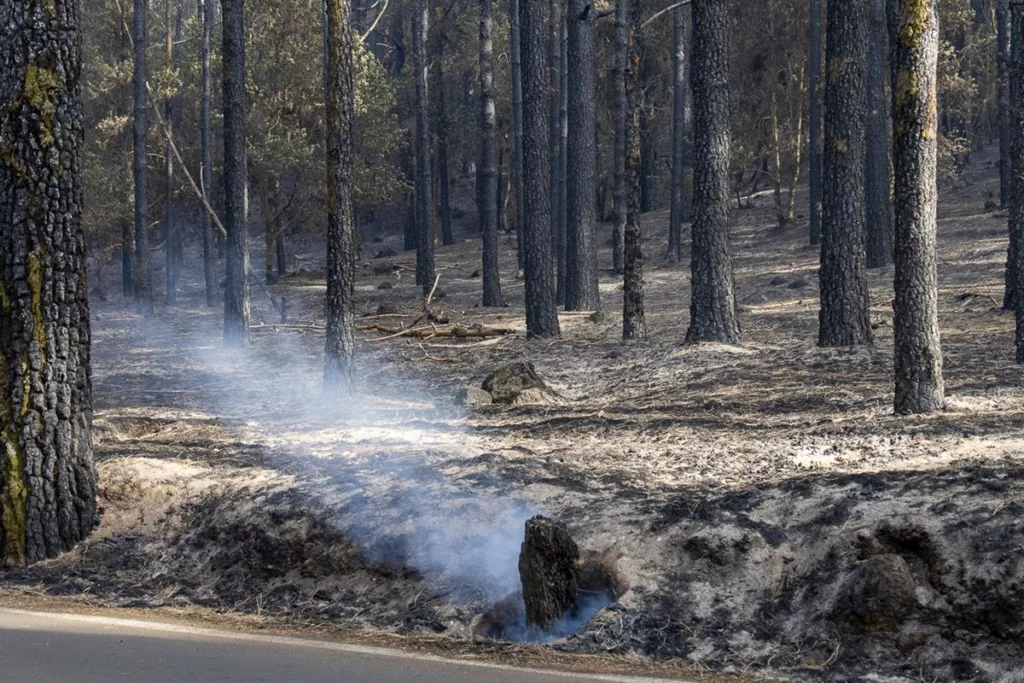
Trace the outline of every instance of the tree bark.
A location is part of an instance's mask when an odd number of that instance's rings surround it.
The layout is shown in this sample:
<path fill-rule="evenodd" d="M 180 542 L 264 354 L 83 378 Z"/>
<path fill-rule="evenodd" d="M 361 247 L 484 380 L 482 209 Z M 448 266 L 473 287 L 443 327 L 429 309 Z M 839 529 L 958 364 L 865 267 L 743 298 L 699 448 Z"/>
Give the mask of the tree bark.
<path fill-rule="evenodd" d="M 176 252 L 177 229 L 174 212 L 174 159 L 171 147 L 174 121 L 174 96 L 168 95 L 164 101 L 164 123 L 166 130 L 164 181 L 165 185 L 164 239 L 165 243 L 165 299 L 167 304 L 175 304 L 178 276 L 178 264 Z M 169 73 L 174 69 L 174 55 L 175 33 L 172 23 L 172 0 L 165 0 L 165 69 Z"/>
<path fill-rule="evenodd" d="M 810 244 L 815 247 L 821 243 L 821 225 L 822 203 L 821 195 L 822 173 L 822 146 L 821 77 L 822 53 L 822 25 L 821 16 L 822 0 L 810 0 L 809 28 L 810 32 L 809 45 L 809 146 Z"/>
<path fill-rule="evenodd" d="M 416 283 L 422 286 L 424 294 L 428 294 L 433 286 L 435 277 L 434 242 L 432 219 L 433 211 L 431 194 L 428 71 L 427 49 L 429 26 L 429 0 L 416 0 L 413 17 L 413 50 L 416 114 L 416 149 L 415 214 L 417 241 Z"/>
<path fill-rule="evenodd" d="M 521 45 L 519 7 L 519 0 L 509 0 L 510 32 L 510 51 L 512 90 L 513 128 L 513 175 L 515 207 L 515 221 L 517 240 L 517 263 L 519 271 L 523 271 L 525 266 L 525 254 L 524 239 L 525 235 L 524 218 L 525 213 L 523 183 L 523 99 L 521 61 Z"/>
<path fill-rule="evenodd" d="M 580 553 L 577 545 L 568 532 L 564 525 L 544 517 L 538 516 L 527 521 L 518 564 L 523 592 L 527 628 L 548 631 L 561 618 L 575 615 L 578 605 L 577 563 Z"/>
<path fill-rule="evenodd" d="M 690 136 L 692 123 L 692 101 L 690 83 L 690 42 L 687 18 L 691 9 L 682 5 L 674 10 L 673 87 L 672 173 L 668 260 L 672 263 L 680 263 L 682 259 L 683 226 L 692 196 L 687 179 L 687 168 L 692 165 L 692 141 Z"/>
<path fill-rule="evenodd" d="M 1009 207 L 1012 191 L 1012 177 L 1011 148 L 1012 144 L 1009 83 L 1011 36 L 1011 30 L 1008 12 L 1008 0 L 996 0 L 997 56 L 997 87 L 1000 159 L 1000 208 Z"/>
<path fill-rule="evenodd" d="M 450 128 L 449 109 L 447 99 L 448 90 L 447 75 L 444 69 L 444 53 L 446 38 L 443 28 L 437 37 L 437 78 L 436 82 L 437 94 L 437 155 L 438 177 L 438 216 L 440 225 L 442 242 L 447 247 L 455 243 L 452 227 L 450 200 L 449 151 L 449 136 Z"/>
<path fill-rule="evenodd" d="M 81 151 L 83 147 L 83 113 L 79 80 L 82 65 L 78 19 L 82 10 L 77 0 L 54 0 L 48 3 L 26 2 L 6 3 L 0 15 L 0 216 L 0 374 L 0 567 L 26 565 L 71 549 L 94 529 L 98 521 L 92 439 L 92 396 L 90 366 L 90 321 L 87 289 L 86 245 L 82 227 Z"/>
<path fill-rule="evenodd" d="M 330 392 L 351 391 L 355 372 L 354 301 L 356 236 L 352 199 L 352 129 L 354 117 L 353 40 L 350 18 L 351 5 L 347 0 L 328 0 L 328 55 L 326 103 L 328 142 L 327 169 L 328 201 L 327 310 L 324 379 L 325 388 Z"/>
<path fill-rule="evenodd" d="M 565 269 L 565 244 L 564 225 L 561 221 L 562 214 L 561 199 L 561 182 L 564 176 L 564 170 L 561 165 L 562 124 L 561 113 L 561 63 L 562 59 L 561 40 L 562 11 L 564 0 L 549 0 L 548 43 L 548 51 L 550 86 L 550 160 L 551 232 L 554 240 L 556 283 L 556 303 L 564 303 Z"/>
<path fill-rule="evenodd" d="M 250 316 L 248 227 L 245 124 L 246 114 L 245 75 L 245 36 L 243 0 L 221 0 L 223 33 L 222 46 L 223 76 L 224 160 L 226 250 L 226 268 L 224 338 L 225 344 L 230 347 L 240 347 L 248 345 Z"/>
<path fill-rule="evenodd" d="M 616 0 L 614 24 L 614 48 L 613 69 L 615 92 L 613 108 L 614 126 L 613 181 L 613 224 L 612 241 L 613 269 L 616 274 L 624 273 L 623 258 L 623 241 L 627 218 L 626 159 L 627 142 L 626 137 L 626 88 L 627 30 L 628 6 L 623 2 Z"/>
<path fill-rule="evenodd" d="M 1024 296 L 1019 296 L 1024 290 L 1024 249 L 1019 248 L 1024 242 L 1024 105 L 1019 100 L 1024 81 L 1024 7 L 1022 0 L 1010 0 L 1009 7 L 1012 30 L 1012 46 L 1010 87 L 1013 105 L 1010 110 L 1012 142 L 1011 154 L 1012 190 L 1009 220 L 1010 248 L 1007 276 L 1014 279 L 1007 283 L 1007 297 L 1013 305 L 1016 316 L 1016 362 L 1024 365 Z"/>
<path fill-rule="evenodd" d="M 648 335 L 645 316 L 641 216 L 642 206 L 641 110 L 644 106 L 641 65 L 643 60 L 640 21 L 643 0 L 617 0 L 623 4 L 624 25 L 628 55 L 624 72 L 626 101 L 625 138 L 627 144 L 625 161 L 626 197 L 626 222 L 624 234 L 623 336 L 623 340 L 646 340 Z"/>
<path fill-rule="evenodd" d="M 656 211 L 658 204 L 656 181 L 657 149 L 654 130 L 651 121 L 653 105 L 652 101 L 651 84 L 654 74 L 653 59 L 651 55 L 645 54 L 642 59 L 641 74 L 641 89 L 642 103 L 640 111 L 641 165 L 640 175 L 641 181 L 641 208 L 644 213 Z"/>
<path fill-rule="evenodd" d="M 693 70 L 694 110 L 694 211 L 691 265 L 692 280 L 691 321 L 686 336 L 686 342 L 718 342 L 738 345 L 742 339 L 737 317 L 733 276 L 733 260 L 730 241 L 729 174 L 730 155 L 729 36 L 729 8 L 727 0 L 693 0 L 693 62 L 701 66 Z"/>
<path fill-rule="evenodd" d="M 866 268 L 865 229 L 865 149 L 866 89 L 865 66 L 867 38 L 867 13 L 864 1 L 829 0 L 827 30 L 824 173 L 823 196 L 823 226 L 820 281 L 819 345 L 827 347 L 863 345 L 872 343 Z"/>
<path fill-rule="evenodd" d="M 200 118 L 201 158 L 200 180 L 204 200 L 212 204 L 210 193 L 212 185 L 211 95 L 212 85 L 210 54 L 212 31 L 214 20 L 208 0 L 199 0 L 200 21 L 202 30 L 202 44 L 201 48 L 202 76 Z M 214 307 L 217 302 L 217 285 L 214 262 L 215 258 L 215 250 L 212 218 L 204 211 L 201 218 L 201 225 L 203 237 L 203 258 L 206 302 L 208 307 Z"/>
<path fill-rule="evenodd" d="M 600 310 L 600 300 L 595 243 L 596 205 L 596 170 L 597 152 L 594 131 L 596 126 L 596 14 L 589 0 L 569 0 L 567 16 L 568 47 L 567 56 L 569 120 L 567 154 L 567 221 L 566 310 L 575 311 Z"/>
<path fill-rule="evenodd" d="M 134 291 L 138 313 L 149 314 L 153 312 L 152 264 L 149 244 L 147 182 L 146 184 L 148 122 L 147 63 L 146 55 L 147 45 L 147 17 L 148 5 L 146 0 L 134 0 L 133 35 L 134 53 L 133 100 L 133 169 L 134 191 L 134 228 L 135 244 Z"/>
<path fill-rule="evenodd" d="M 503 303 L 501 292 L 498 254 L 497 177 L 495 158 L 496 110 L 494 94 L 493 45 L 493 0 L 480 0 L 479 54 L 481 101 L 481 155 L 480 164 L 482 185 L 480 214 L 483 243 L 482 265 L 483 299 L 483 307 L 501 307 Z"/>
<path fill-rule="evenodd" d="M 895 352 L 895 413 L 900 414 L 925 413 L 944 409 L 944 396 L 938 310 L 936 231 L 937 186 L 936 181 L 937 144 L 937 70 L 939 37 L 938 14 L 935 0 L 903 0 L 897 56 L 899 90 L 896 97 L 894 148 L 896 224 L 895 255 L 896 259 L 894 336 Z"/>
<path fill-rule="evenodd" d="M 525 289 L 527 328 L 529 336 L 546 338 L 559 336 L 560 332 L 556 300 L 551 222 L 550 168 L 551 164 L 550 145 L 549 90 L 548 65 L 545 56 L 545 18 L 541 3 L 528 1 L 520 4 L 521 49 L 523 88 L 524 136 L 523 141 L 524 173 L 523 177 L 524 195 L 531 199 L 524 204 L 525 246 L 526 256 Z"/>
<path fill-rule="evenodd" d="M 559 212 L 558 223 L 560 227 L 560 240 L 557 245 L 560 270 L 559 274 L 557 299 L 558 305 L 564 305 L 567 263 L 567 225 L 568 205 L 567 201 L 568 101 L 568 67 L 567 0 L 558 0 L 561 4 L 560 49 L 559 118 L 559 170 L 558 187 L 559 197 L 558 204 Z"/>
<path fill-rule="evenodd" d="M 868 0 L 869 17 L 867 59 L 867 97 L 865 191 L 867 238 L 867 265 L 869 269 L 886 267 L 893 264 L 893 226 L 890 200 L 892 188 L 890 170 L 890 143 L 889 126 L 891 111 L 890 104 L 886 97 L 886 66 L 887 36 L 886 0 Z"/>

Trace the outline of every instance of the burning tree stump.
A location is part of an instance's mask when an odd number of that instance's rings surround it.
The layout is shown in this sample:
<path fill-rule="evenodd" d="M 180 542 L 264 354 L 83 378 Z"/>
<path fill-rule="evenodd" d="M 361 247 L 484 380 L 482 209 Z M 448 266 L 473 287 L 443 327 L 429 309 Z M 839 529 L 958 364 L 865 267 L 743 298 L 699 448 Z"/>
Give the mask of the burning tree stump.
<path fill-rule="evenodd" d="M 553 624 L 566 615 L 573 616 L 578 607 L 577 564 L 579 550 L 564 525 L 542 516 L 537 516 L 527 521 L 525 536 L 519 560 L 519 569 L 523 592 L 527 627 L 548 631 Z"/>

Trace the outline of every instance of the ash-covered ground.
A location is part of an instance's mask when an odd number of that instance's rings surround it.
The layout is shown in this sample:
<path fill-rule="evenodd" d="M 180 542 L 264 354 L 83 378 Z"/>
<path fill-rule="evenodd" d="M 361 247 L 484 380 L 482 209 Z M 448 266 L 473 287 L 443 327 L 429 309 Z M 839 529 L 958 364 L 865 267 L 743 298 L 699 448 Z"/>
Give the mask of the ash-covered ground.
<path fill-rule="evenodd" d="M 389 338 L 373 330 L 362 334 L 359 387 L 351 399 L 329 404 L 319 395 L 323 283 L 321 245 L 311 240 L 297 251 L 298 271 L 270 289 L 290 302 L 292 327 L 275 326 L 278 314 L 255 288 L 253 347 L 240 357 L 220 349 L 220 311 L 204 309 L 198 271 L 190 271 L 182 303 L 142 320 L 117 295 L 94 305 L 96 433 L 104 512 L 101 529 L 73 554 L 5 577 L 5 584 L 114 606 L 215 608 L 427 636 L 485 644 L 488 622 L 514 622 L 518 557 L 525 519 L 542 513 L 563 521 L 582 547 L 605 555 L 626 590 L 617 601 L 549 647 L 686 663 L 688 675 L 710 670 L 830 681 L 1024 681 L 1024 374 L 1013 362 L 1013 319 L 1000 311 L 1006 243 L 1005 216 L 984 210 L 996 185 L 991 159 L 982 154 L 956 186 L 943 188 L 940 212 L 940 299 L 949 409 L 940 415 L 898 419 L 891 415 L 891 268 L 870 273 L 876 346 L 866 349 L 817 349 L 817 254 L 805 245 L 804 221 L 779 231 L 766 204 L 735 213 L 736 274 L 745 346 L 682 346 L 689 300 L 689 269 L 664 262 L 666 214 L 650 214 L 644 221 L 649 344 L 619 342 L 620 288 L 612 273 L 602 273 L 603 315 L 564 314 L 561 340 L 528 342 L 519 334 L 479 340 Z M 507 309 L 479 309 L 479 240 L 437 250 L 443 295 L 432 306 L 453 322 L 522 329 L 523 284 L 515 279 L 514 239 L 503 240 L 502 273 Z M 412 321 L 423 304 L 412 279 L 413 254 L 373 259 L 396 239 L 374 242 L 368 234 L 356 295 L 368 323 Z M 454 397 L 504 363 L 529 360 L 556 394 L 536 403 L 465 410 Z M 379 311 L 411 314 L 377 319 Z"/>

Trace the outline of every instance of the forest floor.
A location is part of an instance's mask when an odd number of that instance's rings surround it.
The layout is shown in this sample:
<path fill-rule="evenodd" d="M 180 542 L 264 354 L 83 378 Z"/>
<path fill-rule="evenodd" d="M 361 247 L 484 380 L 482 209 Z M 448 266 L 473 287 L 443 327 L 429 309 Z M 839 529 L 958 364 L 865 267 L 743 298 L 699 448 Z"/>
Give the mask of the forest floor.
<path fill-rule="evenodd" d="M 323 314 L 322 244 L 298 251 L 300 269 L 270 289 L 290 302 L 291 326 L 277 326 L 277 313 L 255 288 L 253 347 L 240 357 L 220 348 L 220 311 L 205 309 L 198 272 L 189 272 L 179 304 L 142 319 L 118 297 L 94 304 L 96 437 L 104 516 L 98 532 L 72 554 L 6 577 L 0 603 L 43 593 L 95 607 L 210 609 L 303 625 L 371 629 L 473 656 L 552 651 L 603 654 L 617 667 L 663 666 L 667 675 L 727 674 L 842 681 L 1024 681 L 1024 377 L 1013 361 L 1013 318 L 1000 310 L 1006 246 L 1006 215 L 989 209 L 998 187 L 991 153 L 983 152 L 941 196 L 939 235 L 940 309 L 948 409 L 937 416 L 898 418 L 892 415 L 892 268 L 870 272 L 874 347 L 838 350 L 817 348 L 817 251 L 806 245 L 806 219 L 778 229 L 768 194 L 734 213 L 735 272 L 744 346 L 682 346 L 689 305 L 689 267 L 667 263 L 667 211 L 644 216 L 648 343 L 624 345 L 620 339 L 621 285 L 610 271 L 609 226 L 600 231 L 602 315 L 563 314 L 560 340 L 527 342 L 523 333 L 482 341 L 385 339 L 381 332 L 361 332 L 359 385 L 355 398 L 331 405 L 319 395 Z M 524 520 L 540 512 L 564 521 L 582 547 L 612 554 L 629 591 L 543 648 L 505 640 L 480 639 L 481 628 L 518 589 L 517 561 Z M 443 295 L 432 304 L 454 322 L 523 329 L 523 283 L 515 278 L 514 238 L 502 238 L 504 309 L 480 309 L 479 239 L 436 251 Z M 414 253 L 372 259 L 377 250 L 401 247 L 390 237 L 364 246 L 356 299 L 366 323 L 412 321 L 423 295 L 413 282 Z M 540 403 L 466 410 L 454 397 L 505 363 L 529 360 L 557 395 Z M 410 317 L 372 318 L 379 310 L 410 313 Z"/>

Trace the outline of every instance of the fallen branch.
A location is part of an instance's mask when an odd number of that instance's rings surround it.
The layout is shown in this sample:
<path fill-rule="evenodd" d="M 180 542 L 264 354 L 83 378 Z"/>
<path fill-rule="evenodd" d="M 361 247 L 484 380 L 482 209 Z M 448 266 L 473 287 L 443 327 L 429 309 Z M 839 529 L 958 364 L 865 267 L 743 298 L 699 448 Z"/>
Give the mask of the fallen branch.
<path fill-rule="evenodd" d="M 433 325 L 427 326 L 400 328 L 389 328 L 383 325 L 357 326 L 360 331 L 377 331 L 384 332 L 387 336 L 368 341 L 375 343 L 401 337 L 406 337 L 416 339 L 453 338 L 460 339 L 490 339 L 517 334 L 517 330 L 506 328 L 497 328 L 478 325 L 468 326 L 454 325 L 438 327 Z"/>

